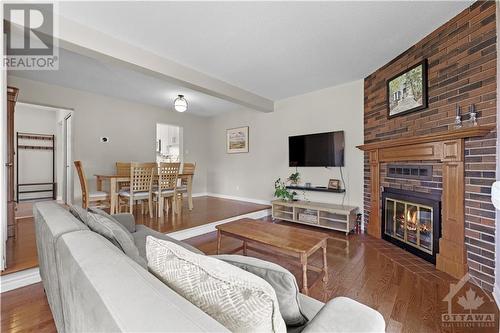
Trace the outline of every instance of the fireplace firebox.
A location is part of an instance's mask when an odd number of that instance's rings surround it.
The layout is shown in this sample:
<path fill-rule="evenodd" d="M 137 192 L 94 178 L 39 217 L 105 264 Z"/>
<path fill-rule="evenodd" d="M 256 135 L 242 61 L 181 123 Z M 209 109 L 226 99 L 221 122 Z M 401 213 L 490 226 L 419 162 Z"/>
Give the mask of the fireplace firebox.
<path fill-rule="evenodd" d="M 436 194 L 425 193 L 389 188 L 385 188 L 382 194 L 382 238 L 434 264 L 436 263 L 436 255 L 439 251 L 439 244 L 441 221 L 441 206 L 440 195 Z"/>

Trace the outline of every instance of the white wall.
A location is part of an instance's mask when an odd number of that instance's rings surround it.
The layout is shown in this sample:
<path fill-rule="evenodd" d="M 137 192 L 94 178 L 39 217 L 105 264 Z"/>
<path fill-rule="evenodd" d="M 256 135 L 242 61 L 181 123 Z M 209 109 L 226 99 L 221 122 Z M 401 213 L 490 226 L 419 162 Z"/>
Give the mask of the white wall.
<path fill-rule="evenodd" d="M 272 200 L 274 188 L 274 181 L 279 177 L 286 179 L 295 169 L 288 167 L 288 136 L 294 135 L 341 130 L 345 130 L 345 166 L 343 170 L 347 190 L 344 204 L 356 205 L 362 209 L 363 195 L 363 153 L 354 146 L 363 144 L 363 80 L 313 92 L 276 102 L 276 112 L 265 114 L 252 111 L 233 112 L 212 118 L 210 124 L 210 162 L 208 172 L 208 191 L 214 193 L 260 200 Z M 226 129 L 249 125 L 249 153 L 237 154 L 227 154 L 225 145 Z M 340 179 L 339 168 L 300 167 L 299 171 L 303 182 L 310 182 L 314 185 L 326 186 L 330 178 Z M 326 202 L 342 203 L 343 194 L 307 192 L 307 199 Z"/>
<path fill-rule="evenodd" d="M 20 88 L 19 101 L 30 103 L 60 107 L 74 110 L 73 117 L 73 160 L 83 160 L 85 173 L 91 187 L 96 185 L 93 175 L 97 173 L 110 174 L 115 171 L 115 161 L 155 161 L 156 123 L 165 123 L 182 126 L 184 135 L 184 161 L 197 163 L 197 170 L 193 186 L 193 192 L 206 192 L 207 157 L 208 145 L 205 139 L 207 135 L 207 118 L 178 113 L 157 107 L 125 101 L 118 99 L 62 87 L 9 76 L 7 84 Z M 74 180 L 74 191 L 76 200 L 80 197 L 80 186 L 75 175 Z M 100 143 L 99 138 L 106 135 L 111 140 L 107 143 Z"/>
<path fill-rule="evenodd" d="M 52 170 L 53 164 L 52 155 L 52 151 L 46 150 L 31 150 L 23 149 L 16 152 L 16 162 L 19 161 L 19 165 L 15 168 L 20 170 L 18 176 L 16 172 L 16 183 L 29 183 L 52 182 Z M 14 122 L 15 133 L 20 132 L 52 135 L 56 135 L 57 123 L 57 110 L 51 110 L 21 103 L 17 103 L 16 106 Z M 22 139 L 19 144 L 24 145 L 37 145 L 50 146 L 51 142 L 45 141 Z M 23 194 L 23 198 L 47 196 L 51 196 L 50 192 L 32 194 Z M 42 189 L 41 187 L 36 187 L 28 188 L 26 187 L 20 190 L 27 190 Z M 44 185 L 43 190 L 49 188 Z M 56 136 L 56 142 L 60 139 Z"/>

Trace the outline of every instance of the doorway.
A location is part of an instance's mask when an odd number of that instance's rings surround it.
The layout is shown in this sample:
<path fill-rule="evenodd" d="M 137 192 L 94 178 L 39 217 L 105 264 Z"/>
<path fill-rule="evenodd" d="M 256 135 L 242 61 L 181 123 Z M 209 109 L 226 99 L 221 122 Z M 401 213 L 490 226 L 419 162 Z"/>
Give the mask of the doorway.
<path fill-rule="evenodd" d="M 157 123 L 156 130 L 156 162 L 176 162 L 183 163 L 183 128 L 179 126 L 167 124 Z"/>
<path fill-rule="evenodd" d="M 15 169 L 16 208 L 13 232 L 7 240 L 6 245 L 6 268 L 0 275 L 12 273 L 38 266 L 34 223 L 32 209 L 34 203 L 43 200 L 55 200 L 69 202 L 64 198 L 71 198 L 71 190 L 67 191 L 68 195 L 63 197 L 61 189 L 72 189 L 72 180 L 71 170 L 67 171 L 63 165 L 71 165 L 71 124 L 71 110 L 28 103 L 18 102 L 15 107 L 14 129 L 15 147 Z"/>

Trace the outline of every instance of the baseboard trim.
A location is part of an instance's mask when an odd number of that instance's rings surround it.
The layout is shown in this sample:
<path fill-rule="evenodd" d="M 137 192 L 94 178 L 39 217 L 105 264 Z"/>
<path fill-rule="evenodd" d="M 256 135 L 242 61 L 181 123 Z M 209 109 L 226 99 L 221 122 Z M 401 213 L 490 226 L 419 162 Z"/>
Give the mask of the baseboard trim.
<path fill-rule="evenodd" d="M 24 270 L 17 272 L 1 276 L 0 279 L 0 293 L 3 293 L 12 290 L 30 285 L 41 281 L 41 278 L 38 266 L 37 268 L 33 268 Z"/>
<path fill-rule="evenodd" d="M 222 194 L 209 192 L 208 191 L 207 196 L 210 196 L 220 198 L 233 200 L 242 201 L 258 204 L 268 205 L 272 204 L 270 200 L 266 200 L 249 198 L 235 196 Z"/>
<path fill-rule="evenodd" d="M 500 308 L 500 286 L 495 283 L 494 285 L 493 296 L 495 300 L 498 307 Z"/>
<path fill-rule="evenodd" d="M 192 196 L 193 197 L 199 197 L 208 196 L 208 193 L 206 192 L 201 192 L 197 193 L 193 193 Z"/>
<path fill-rule="evenodd" d="M 236 216 L 222 220 L 199 226 L 169 233 L 167 234 L 171 237 L 178 240 L 183 240 L 212 232 L 216 230 L 215 227 L 218 225 L 234 221 L 239 219 L 246 218 L 259 219 L 271 215 L 271 209 L 266 209 L 259 211 L 245 214 Z"/>

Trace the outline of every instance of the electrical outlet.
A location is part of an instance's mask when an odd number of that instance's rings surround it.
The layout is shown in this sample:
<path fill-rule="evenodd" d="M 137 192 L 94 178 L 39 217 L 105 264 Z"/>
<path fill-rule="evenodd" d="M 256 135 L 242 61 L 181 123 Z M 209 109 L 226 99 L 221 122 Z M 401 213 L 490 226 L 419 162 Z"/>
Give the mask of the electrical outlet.
<path fill-rule="evenodd" d="M 236 187 L 237 192 L 238 191 L 240 190 L 240 186 L 238 184 Z"/>

